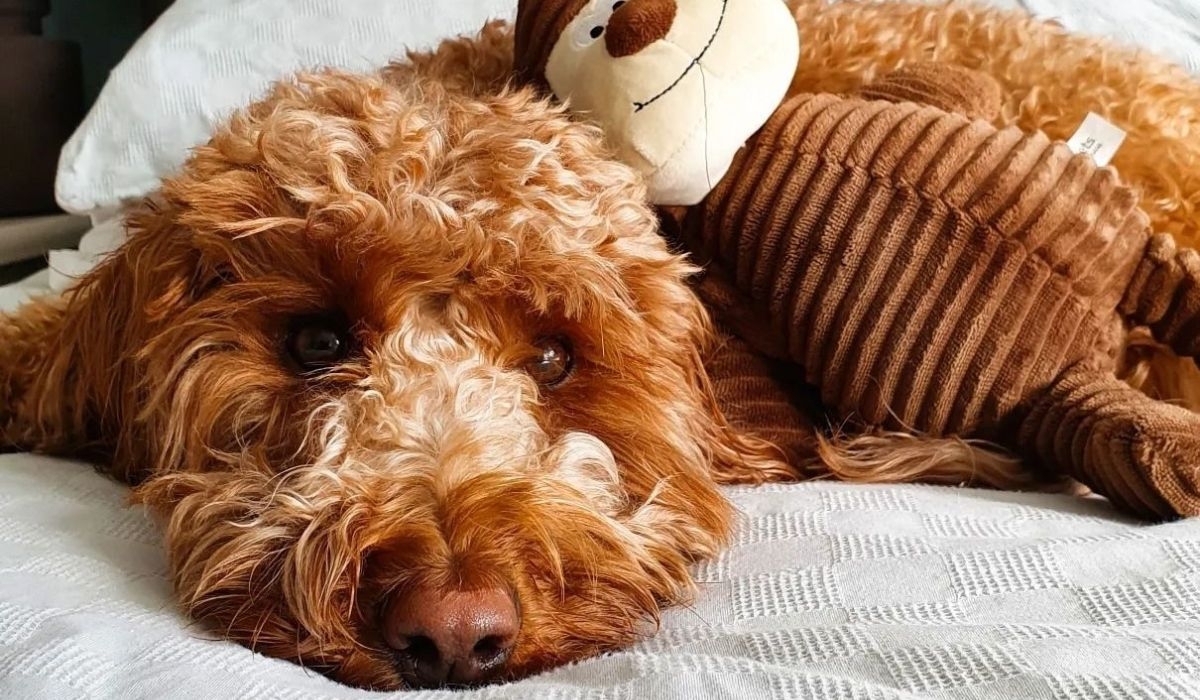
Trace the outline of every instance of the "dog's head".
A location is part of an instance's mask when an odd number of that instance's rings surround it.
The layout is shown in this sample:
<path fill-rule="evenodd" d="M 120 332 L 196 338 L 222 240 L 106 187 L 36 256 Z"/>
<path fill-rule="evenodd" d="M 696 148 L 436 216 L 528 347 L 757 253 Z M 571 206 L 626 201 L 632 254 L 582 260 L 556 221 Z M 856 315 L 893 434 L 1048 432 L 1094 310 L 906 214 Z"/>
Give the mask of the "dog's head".
<path fill-rule="evenodd" d="M 232 119 L 158 194 L 129 217 L 129 242 L 77 287 L 68 305 L 63 348 L 84 348 L 64 382 L 62 409 L 138 488 L 138 497 L 164 516 L 174 580 L 188 612 L 231 638 L 354 684 L 382 688 L 512 678 L 629 643 L 651 626 L 660 607 L 689 595 L 688 563 L 715 553 L 731 524 L 731 511 L 711 481 L 710 468 L 761 458 L 726 426 L 707 387 L 700 356 L 710 333 L 706 313 L 687 284 L 694 268 L 665 246 L 637 175 L 607 158 L 599 134 L 524 90 L 474 97 L 422 78 L 407 83 L 330 72 L 298 78 Z"/>

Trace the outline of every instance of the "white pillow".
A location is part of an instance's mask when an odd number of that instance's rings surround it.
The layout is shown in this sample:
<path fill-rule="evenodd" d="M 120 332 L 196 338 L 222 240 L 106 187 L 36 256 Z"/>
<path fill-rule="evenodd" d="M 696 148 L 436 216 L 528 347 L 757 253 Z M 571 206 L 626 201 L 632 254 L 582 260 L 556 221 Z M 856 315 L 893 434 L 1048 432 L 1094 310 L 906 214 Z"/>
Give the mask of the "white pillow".
<path fill-rule="evenodd" d="M 66 211 L 89 215 L 153 191 L 160 178 L 177 170 L 192 147 L 206 141 L 214 127 L 233 111 L 260 96 L 271 82 L 305 68 L 332 67 L 366 71 L 403 55 L 406 48 L 427 48 L 445 37 L 478 31 L 489 18 L 513 18 L 517 0 L 177 0 L 132 48 L 112 74 L 90 113 L 61 152 L 56 188 L 58 202 Z"/>

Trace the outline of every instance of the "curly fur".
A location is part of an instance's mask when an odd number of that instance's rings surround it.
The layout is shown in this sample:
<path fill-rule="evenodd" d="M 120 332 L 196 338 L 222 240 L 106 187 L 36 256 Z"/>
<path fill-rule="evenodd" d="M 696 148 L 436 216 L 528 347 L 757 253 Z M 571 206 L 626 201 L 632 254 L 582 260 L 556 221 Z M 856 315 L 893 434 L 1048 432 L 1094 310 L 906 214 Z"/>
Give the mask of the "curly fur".
<path fill-rule="evenodd" d="M 505 672 L 512 677 L 631 642 L 663 604 L 682 601 L 691 591 L 688 563 L 717 553 L 733 516 L 708 473 L 725 461 L 769 463 L 770 447 L 745 441 L 728 430 L 707 393 L 700 352 L 711 335 L 706 314 L 686 282 L 695 269 L 667 248 L 634 174 L 607 159 L 597 134 L 524 91 L 497 90 L 481 98 L 397 67 L 374 77 L 327 72 L 300 76 L 233 118 L 157 195 L 129 215 L 130 240 L 64 298 L 35 302 L 4 323 L 6 376 L 0 424 L 6 443 L 54 453 L 99 455 L 163 519 L 175 586 L 186 610 L 232 639 L 366 687 L 395 688 L 402 681 L 378 630 L 378 610 L 387 596 L 408 586 L 509 587 L 521 602 L 522 634 Z M 295 372 L 282 357 L 281 340 L 290 317 L 334 309 L 353 320 L 357 351 L 336 370 L 313 377 Z M 576 349 L 575 375 L 557 390 L 542 389 L 520 369 L 535 337 L 567 334 Z"/>
<path fill-rule="evenodd" d="M 395 688 L 404 684 L 378 629 L 382 601 L 409 586 L 510 586 L 520 601 L 521 633 L 504 679 L 631 643 L 664 606 L 685 600 L 693 588 L 687 564 L 715 554 L 729 535 L 733 514 L 715 484 L 795 478 L 776 446 L 733 430 L 723 416 L 702 365 L 715 334 L 690 285 L 694 267 L 665 246 L 636 176 L 610 161 L 597 133 L 525 91 L 507 89 L 512 38 L 496 23 L 478 38 L 451 41 L 366 77 L 326 71 L 297 77 L 236 116 L 155 195 L 129 214 L 129 242 L 63 298 L 38 300 L 0 322 L 0 438 L 12 447 L 97 459 L 163 518 L 174 585 L 187 612 L 231 639 L 364 687 Z M 1116 164 L 1137 185 L 1158 227 L 1195 245 L 1197 86 L 1177 68 L 1028 20 L 966 5 L 842 4 L 795 2 L 806 49 L 795 89 L 849 91 L 897 64 L 919 58 L 965 63 L 1002 79 L 1006 120 L 1063 137 L 1091 110 L 1112 117 L 1131 132 Z M 976 445 L 903 435 L 824 438 L 818 448 L 820 470 L 845 479 L 1028 486 L 1031 477 L 1019 462 Z M 280 346 L 289 318 L 332 309 L 352 319 L 357 350 L 335 371 L 311 377 L 289 367 Z M 1128 344 L 1126 376 L 1159 394 L 1197 401 L 1194 373 L 1136 334 Z M 541 388 L 519 369 L 533 338 L 548 333 L 569 335 L 579 356 L 574 377 L 555 390 Z"/>

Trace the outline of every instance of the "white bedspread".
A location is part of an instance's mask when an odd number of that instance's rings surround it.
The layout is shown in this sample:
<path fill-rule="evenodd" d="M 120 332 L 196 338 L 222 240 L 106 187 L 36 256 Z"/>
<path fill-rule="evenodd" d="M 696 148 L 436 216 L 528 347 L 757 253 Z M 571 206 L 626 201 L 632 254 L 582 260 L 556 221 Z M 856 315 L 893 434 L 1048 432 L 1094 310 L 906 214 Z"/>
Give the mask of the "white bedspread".
<path fill-rule="evenodd" d="M 715 562 L 698 568 L 703 594 L 693 607 L 666 614 L 660 633 L 634 649 L 570 666 L 517 684 L 486 689 L 466 697 L 527 699 L 826 698 L 877 700 L 908 698 L 1054 698 L 1062 700 L 1159 700 L 1200 697 L 1200 521 L 1148 526 L 1120 518 L 1103 501 L 928 487 L 881 487 L 812 484 L 729 491 L 745 514 L 735 546 Z M 82 465 L 26 455 L 0 456 L 0 696 L 8 698 L 366 698 L 380 695 L 355 691 L 227 642 L 209 641 L 174 611 L 157 530 L 141 508 L 123 508 L 126 490 Z"/>
<path fill-rule="evenodd" d="M 729 492 L 745 513 L 736 545 L 717 562 L 698 568 L 703 594 L 692 608 L 669 612 L 658 635 L 634 649 L 568 667 L 521 683 L 463 694 L 427 693 L 412 698 L 690 699 L 703 697 L 889 700 L 898 698 L 1112 700 L 1200 699 L 1200 521 L 1151 526 L 1120 518 L 1102 501 L 926 487 L 871 487 L 811 484 Z M 165 576 L 159 533 L 140 508 L 124 508 L 125 489 L 82 465 L 25 455 L 0 456 L 0 698 L 373 698 L 381 695 L 355 691 L 228 643 L 209 640 L 176 612 Z M 1147 46 L 1195 70 L 1200 69 L 1200 4 L 1195 0 L 994 0 L 1058 19 L 1070 29 L 1104 33 Z M 0 309 L 13 307 L 24 291 L 0 288 Z M 44 274 L 29 287 L 46 285 Z"/>

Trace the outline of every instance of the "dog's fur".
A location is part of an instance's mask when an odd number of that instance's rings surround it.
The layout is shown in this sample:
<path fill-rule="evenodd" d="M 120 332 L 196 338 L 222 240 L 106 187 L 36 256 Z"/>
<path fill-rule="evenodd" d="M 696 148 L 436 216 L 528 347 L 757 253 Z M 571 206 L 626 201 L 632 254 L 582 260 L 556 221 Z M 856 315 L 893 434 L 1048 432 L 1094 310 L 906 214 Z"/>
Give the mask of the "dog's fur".
<path fill-rule="evenodd" d="M 686 284 L 693 268 L 668 250 L 633 172 L 606 159 L 598 135 L 523 91 L 471 98 L 423 77 L 400 81 L 330 72 L 299 78 L 240 115 L 129 218 L 130 239 L 62 301 L 40 301 L 4 325 L 5 367 L 30 368 L 1 385 L 5 440 L 51 453 L 100 455 L 163 518 L 175 585 L 189 612 L 236 640 L 362 685 L 394 688 L 400 680 L 377 630 L 377 611 L 386 593 L 412 586 L 515 588 L 524 630 L 507 672 L 516 675 L 629 642 L 662 601 L 677 601 L 689 590 L 688 562 L 717 553 L 732 517 L 710 473 L 769 461 L 771 448 L 728 431 L 708 394 L 700 353 L 710 337 L 705 311 Z M 333 371 L 306 374 L 293 370 L 280 346 L 292 319 L 320 313 L 346 316 L 356 338 L 352 356 Z M 560 388 L 541 388 L 521 370 L 537 337 L 567 335 L 575 349 L 575 373 Z"/>
<path fill-rule="evenodd" d="M 791 475 L 772 446 L 730 428 L 717 406 L 701 361 L 714 341 L 707 314 L 688 284 L 694 268 L 664 244 L 638 178 L 607 158 L 598 134 L 527 91 L 507 90 L 509 36 L 494 24 L 478 39 L 454 41 L 368 77 L 324 71 L 288 82 L 232 120 L 150 199 L 129 214 L 129 242 L 62 299 L 36 300 L 0 324 L 0 437 L 11 446 L 99 460 L 163 517 L 174 585 L 189 614 L 246 645 L 364 687 L 395 688 L 404 681 L 377 628 L 385 597 L 411 586 L 511 586 L 520 602 L 521 634 L 503 677 L 515 677 L 632 642 L 660 610 L 690 593 L 689 561 L 715 555 L 730 532 L 732 513 L 716 486 Z M 1144 188 L 1159 226 L 1193 236 L 1198 145 L 1178 136 L 1196 132 L 1200 88 L 1161 61 L 1119 62 L 1103 46 L 1039 24 L 968 7 L 822 7 L 814 0 L 796 5 L 806 39 L 798 89 L 850 89 L 904 58 L 957 59 L 1003 78 L 1009 118 L 1062 135 L 1088 110 L 1121 114 L 1131 131 L 1122 169 Z M 1022 483 L 1028 475 L 1017 461 L 955 441 L 867 436 L 822 445 L 825 466 L 844 478 Z M 344 317 L 353 331 L 354 351 L 336 370 L 297 372 L 282 348 L 291 320 L 318 312 Z M 538 337 L 568 336 L 577 355 L 573 375 L 558 387 L 540 386 L 521 369 Z M 1153 348 L 1154 362 L 1131 350 L 1130 376 L 1164 394 L 1181 395 L 1192 379 Z"/>

